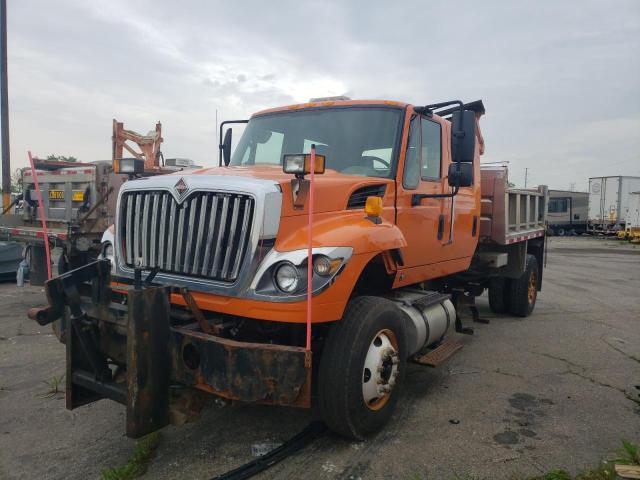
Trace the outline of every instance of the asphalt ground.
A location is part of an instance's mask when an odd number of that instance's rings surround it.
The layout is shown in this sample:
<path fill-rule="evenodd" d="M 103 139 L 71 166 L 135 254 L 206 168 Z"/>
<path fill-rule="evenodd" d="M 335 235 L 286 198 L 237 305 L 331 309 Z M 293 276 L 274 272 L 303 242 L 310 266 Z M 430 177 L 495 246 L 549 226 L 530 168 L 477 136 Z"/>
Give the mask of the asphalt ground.
<path fill-rule="evenodd" d="M 552 238 L 549 246 L 548 263 L 536 309 L 528 319 L 492 315 L 485 296 L 478 299 L 480 313 L 490 324 L 474 324 L 474 336 L 459 336 L 465 347 L 447 363 L 436 369 L 410 364 L 397 411 L 385 430 L 360 444 L 329 434 L 274 467 L 258 478 L 389 479 L 522 478 L 560 467 L 574 472 L 595 465 L 625 439 L 640 442 L 640 247 L 598 238 Z M 42 289 L 4 283 L 0 285 L 0 479 L 76 479 L 99 478 L 103 467 L 124 465 L 136 443 L 124 436 L 125 407 L 103 400 L 70 412 L 65 410 L 63 393 L 48 396 L 52 379 L 64 374 L 64 348 L 46 327 L 40 327 L 25 316 L 28 308 L 46 304 Z M 251 460 L 252 444 L 283 442 L 304 428 L 316 416 L 314 411 L 238 404 L 218 404 L 205 411 L 197 423 L 163 429 L 159 447 L 144 479 L 207 479 Z"/>

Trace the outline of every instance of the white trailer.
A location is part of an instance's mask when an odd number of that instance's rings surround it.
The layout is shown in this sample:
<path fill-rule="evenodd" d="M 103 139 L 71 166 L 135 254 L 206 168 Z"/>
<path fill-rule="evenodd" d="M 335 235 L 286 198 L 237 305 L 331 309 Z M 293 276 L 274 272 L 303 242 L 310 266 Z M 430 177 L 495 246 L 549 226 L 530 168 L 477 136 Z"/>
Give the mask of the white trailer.
<path fill-rule="evenodd" d="M 624 228 L 629 207 L 630 193 L 640 190 L 640 177 L 624 176 L 611 176 L 607 177 L 593 177 L 589 179 L 589 195 L 588 218 L 589 230 L 593 232 L 613 233 Z"/>
<path fill-rule="evenodd" d="M 622 237 L 636 241 L 640 240 L 640 191 L 632 192 L 629 196 L 629 207 L 627 213 L 626 220 L 625 231 Z"/>

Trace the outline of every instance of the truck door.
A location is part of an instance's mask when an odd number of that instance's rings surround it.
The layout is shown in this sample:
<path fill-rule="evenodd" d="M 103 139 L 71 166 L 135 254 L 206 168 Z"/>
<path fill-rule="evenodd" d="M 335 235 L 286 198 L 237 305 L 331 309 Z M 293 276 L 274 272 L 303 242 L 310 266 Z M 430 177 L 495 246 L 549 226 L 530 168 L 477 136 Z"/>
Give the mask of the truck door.
<path fill-rule="evenodd" d="M 415 115 L 410 122 L 402 179 L 398 186 L 397 207 L 397 224 L 405 236 L 408 246 L 402 250 L 404 263 L 406 283 L 443 276 L 467 268 L 476 246 L 478 233 L 480 194 L 478 180 L 473 187 L 461 187 L 455 198 L 423 198 L 418 201 L 413 200 L 414 194 L 437 194 L 450 193 L 446 171 L 451 161 L 450 141 L 451 135 L 449 122 L 437 117 L 431 118 Z M 474 165 L 474 174 L 477 178 L 480 174 L 479 165 Z M 451 224 L 451 209 L 455 202 L 453 226 Z"/>
<path fill-rule="evenodd" d="M 442 172 L 443 142 L 443 127 L 442 122 L 419 115 L 414 115 L 410 121 L 406 152 L 398 188 L 397 205 L 397 225 L 402 231 L 409 245 L 402 250 L 405 269 L 441 262 L 443 253 L 443 243 L 446 239 L 446 227 L 448 220 L 445 215 L 450 199 L 439 199 L 425 198 L 413 206 L 413 194 L 439 194 L 446 193 Z"/>

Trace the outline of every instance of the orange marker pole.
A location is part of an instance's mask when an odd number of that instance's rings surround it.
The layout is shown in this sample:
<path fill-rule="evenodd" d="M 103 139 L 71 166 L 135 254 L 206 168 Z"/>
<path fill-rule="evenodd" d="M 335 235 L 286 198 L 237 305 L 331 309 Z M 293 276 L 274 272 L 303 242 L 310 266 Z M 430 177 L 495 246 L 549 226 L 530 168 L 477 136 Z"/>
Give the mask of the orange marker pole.
<path fill-rule="evenodd" d="M 51 258 L 48 233 L 43 202 L 41 191 L 39 185 L 37 174 L 34 164 L 31 152 L 28 150 L 28 156 L 35 187 L 38 203 L 39 212 L 43 230 L 45 248 L 47 269 L 47 277 L 49 281 L 52 277 L 51 266 Z"/>
<path fill-rule="evenodd" d="M 308 247 L 307 270 L 307 312 L 306 335 L 306 349 L 309 353 L 311 350 L 311 332 L 312 310 L 312 281 L 313 277 L 312 244 L 312 232 L 314 201 L 314 179 L 316 152 L 316 148 L 313 144 L 311 147 L 310 172 L 309 201 L 308 204 Z"/>

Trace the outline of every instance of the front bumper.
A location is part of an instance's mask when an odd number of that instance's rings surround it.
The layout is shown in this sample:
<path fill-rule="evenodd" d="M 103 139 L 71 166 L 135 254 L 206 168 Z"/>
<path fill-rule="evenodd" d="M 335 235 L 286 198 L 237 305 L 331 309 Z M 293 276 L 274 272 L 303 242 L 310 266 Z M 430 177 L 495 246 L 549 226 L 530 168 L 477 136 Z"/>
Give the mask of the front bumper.
<path fill-rule="evenodd" d="M 110 286 L 110 261 L 100 260 L 57 277 L 45 285 L 50 307 L 43 309 L 32 309 L 28 315 L 43 326 L 59 319 L 67 351 L 66 388 L 67 409 L 73 409 L 106 397 L 127 406 L 126 432 L 128 436 L 136 438 L 168 425 L 175 401 L 172 392 L 191 388 L 215 394 L 229 399 L 267 404 L 309 407 L 311 387 L 311 353 L 300 347 L 281 345 L 240 342 L 200 331 L 197 322 L 176 324 L 170 316 L 170 288 L 161 286 L 119 286 L 113 291 Z"/>

